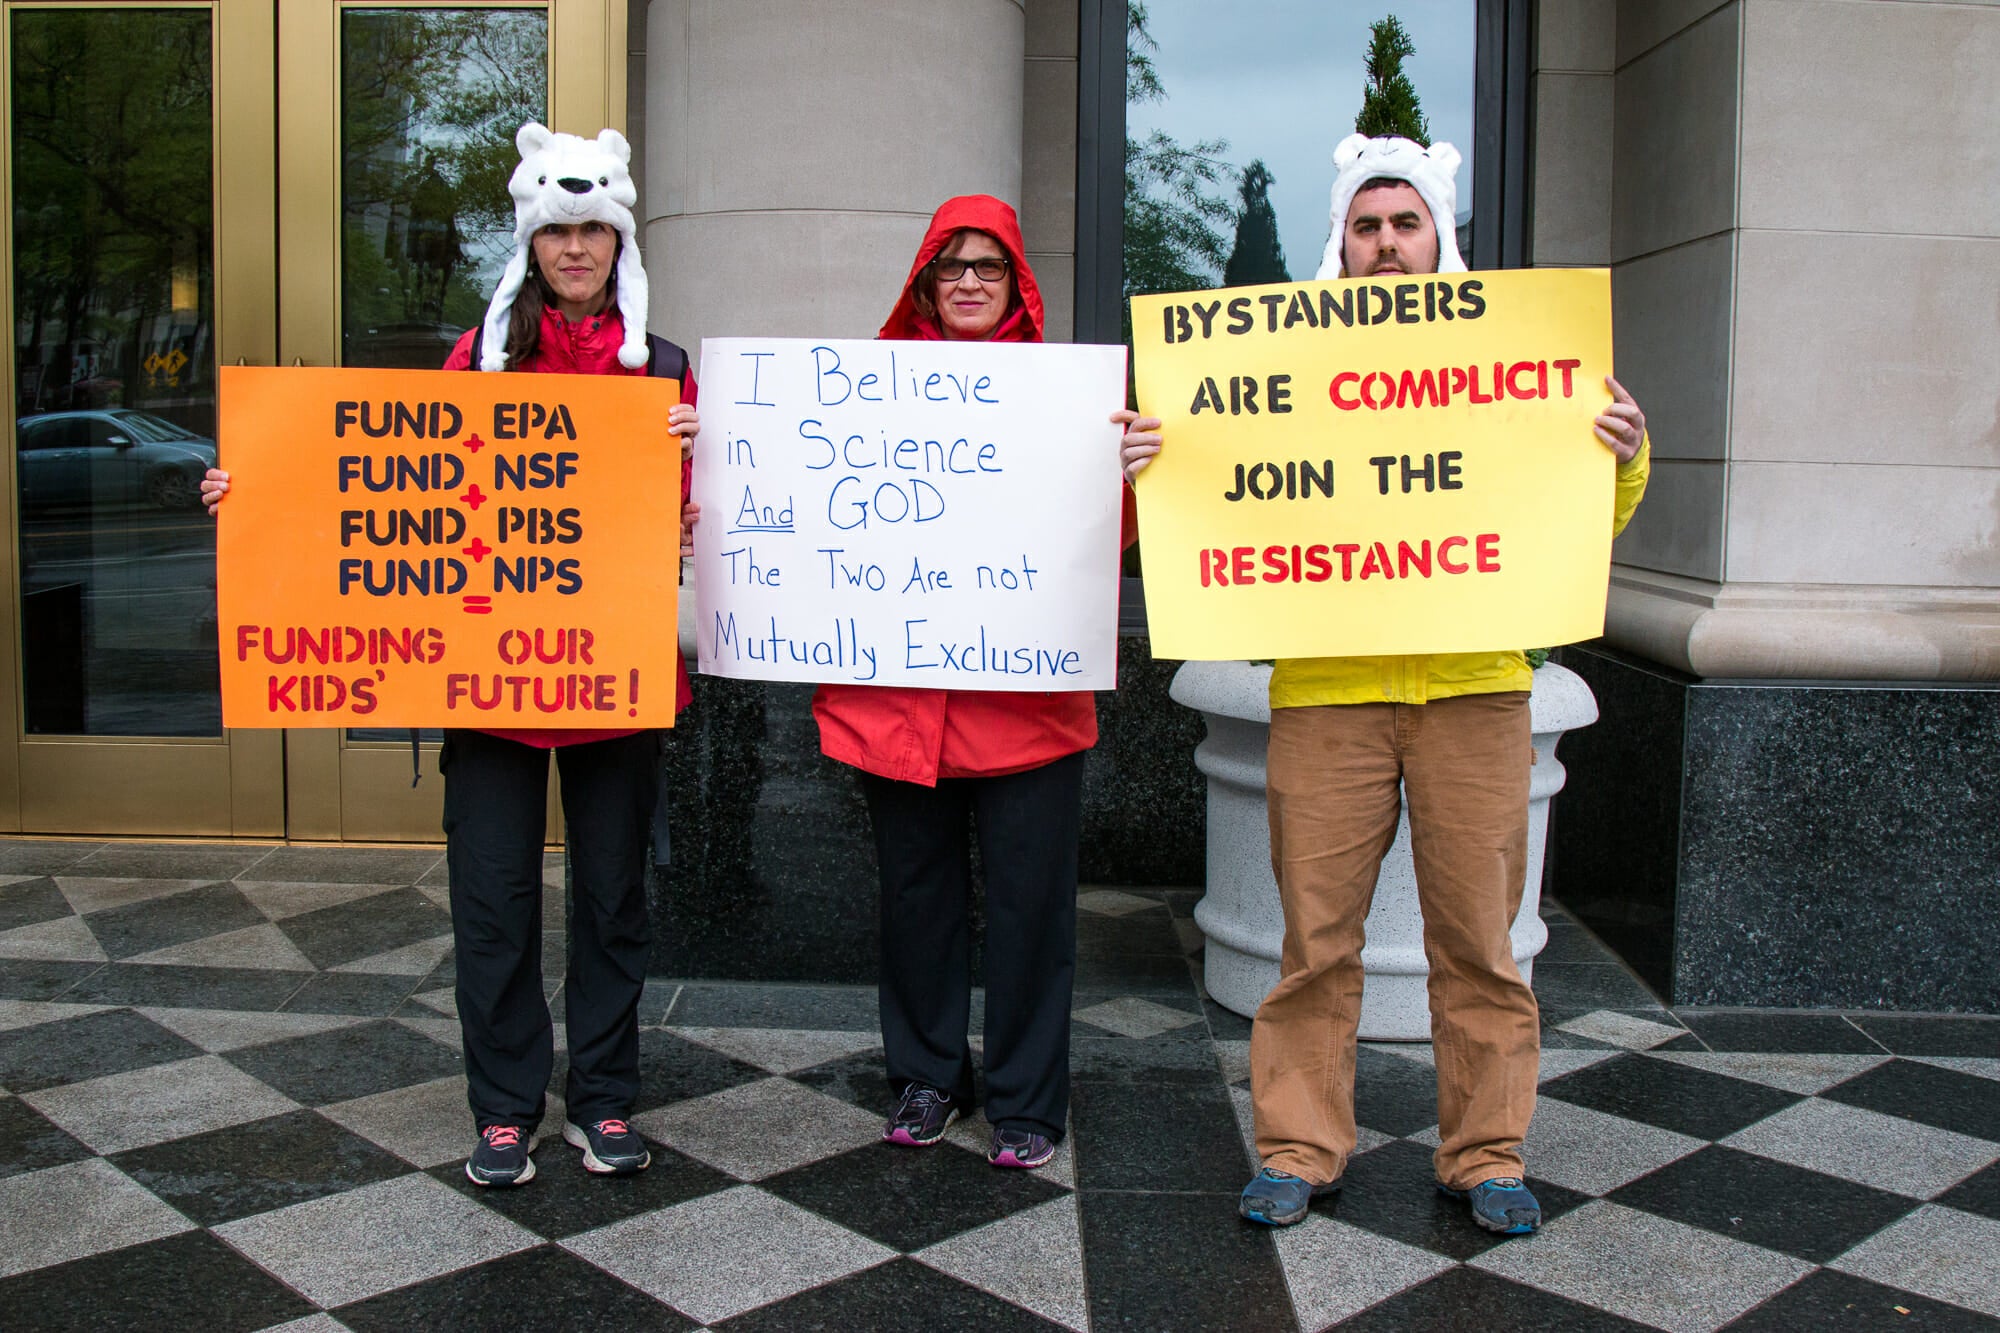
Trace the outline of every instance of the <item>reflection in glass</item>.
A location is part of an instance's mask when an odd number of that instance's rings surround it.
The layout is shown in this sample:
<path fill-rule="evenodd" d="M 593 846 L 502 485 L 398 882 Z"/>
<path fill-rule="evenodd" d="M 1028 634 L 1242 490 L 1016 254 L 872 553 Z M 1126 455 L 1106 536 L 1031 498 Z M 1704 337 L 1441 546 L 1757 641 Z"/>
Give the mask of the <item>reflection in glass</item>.
<path fill-rule="evenodd" d="M 513 206 L 506 185 L 518 158 L 514 134 L 528 120 L 546 120 L 547 15 L 541 10 L 348 9 L 342 13 L 342 363 L 351 366 L 433 369 L 441 366 L 459 336 L 482 319 L 492 291 L 515 248 Z M 353 740 L 403 740 L 408 731 L 367 727 L 347 732 Z M 441 740 L 441 731 L 425 730 L 422 739 Z"/>
<path fill-rule="evenodd" d="M 214 586 L 214 529 L 198 506 L 199 477 L 215 460 L 215 400 L 210 13 L 205 9 L 20 9 L 10 13 L 15 405 L 26 731 L 31 734 L 218 735 L 220 722 Z"/>
<path fill-rule="evenodd" d="M 437 368 L 463 330 L 477 323 L 513 249 L 514 215 L 506 184 L 518 157 L 513 135 L 524 122 L 546 118 L 547 15 L 541 10 L 348 9 L 342 13 L 342 361 L 349 366 Z"/>

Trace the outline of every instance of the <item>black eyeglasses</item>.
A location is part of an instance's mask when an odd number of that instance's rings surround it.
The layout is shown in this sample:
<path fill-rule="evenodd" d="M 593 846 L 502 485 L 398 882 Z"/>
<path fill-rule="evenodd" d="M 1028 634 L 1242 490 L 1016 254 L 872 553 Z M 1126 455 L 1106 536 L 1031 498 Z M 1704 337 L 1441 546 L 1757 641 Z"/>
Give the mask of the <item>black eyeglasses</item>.
<path fill-rule="evenodd" d="M 943 282 L 958 282 L 969 268 L 981 281 L 992 282 L 1005 278 L 1011 263 L 1006 257 L 984 257 L 968 261 L 961 258 L 940 258 L 935 260 L 933 266 L 936 279 Z"/>

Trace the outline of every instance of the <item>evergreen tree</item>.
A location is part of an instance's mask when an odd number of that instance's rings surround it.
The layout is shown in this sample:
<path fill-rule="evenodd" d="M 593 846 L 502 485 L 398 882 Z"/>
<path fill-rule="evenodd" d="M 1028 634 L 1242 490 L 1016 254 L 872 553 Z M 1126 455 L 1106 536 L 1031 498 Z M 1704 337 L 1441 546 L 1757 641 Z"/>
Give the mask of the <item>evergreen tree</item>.
<path fill-rule="evenodd" d="M 1219 182 L 1234 175 L 1234 168 L 1219 156 L 1228 148 L 1225 140 L 1204 140 L 1187 147 L 1158 129 L 1142 140 L 1128 137 L 1125 157 L 1124 288 L 1125 295 L 1204 289 L 1213 285 L 1228 253 L 1223 229 L 1236 218 L 1228 201 L 1208 192 Z M 1127 100 L 1131 106 L 1164 99 L 1166 95 L 1150 55 L 1158 47 L 1147 28 L 1147 13 L 1143 0 L 1132 0 L 1128 7 L 1127 62 Z"/>
<path fill-rule="evenodd" d="M 1371 43 L 1365 63 L 1366 81 L 1362 105 L 1355 122 L 1355 131 L 1371 137 L 1402 136 L 1428 148 L 1430 141 L 1427 120 L 1422 112 L 1417 92 L 1402 68 L 1403 61 L 1414 54 L 1415 46 L 1398 18 L 1392 14 L 1370 25 Z"/>
<path fill-rule="evenodd" d="M 1275 179 L 1261 159 L 1254 159 L 1245 170 L 1240 188 L 1241 204 L 1237 214 L 1234 246 L 1224 267 L 1223 282 L 1225 286 L 1247 286 L 1291 281 L 1285 261 L 1274 209 L 1267 194 Z"/>

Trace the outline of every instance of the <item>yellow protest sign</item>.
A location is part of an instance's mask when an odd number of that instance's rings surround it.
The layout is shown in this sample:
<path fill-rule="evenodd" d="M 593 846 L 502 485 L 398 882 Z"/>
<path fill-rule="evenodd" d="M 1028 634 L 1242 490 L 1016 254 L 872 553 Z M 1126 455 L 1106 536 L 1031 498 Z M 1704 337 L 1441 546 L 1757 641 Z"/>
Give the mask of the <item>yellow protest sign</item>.
<path fill-rule="evenodd" d="M 1601 270 L 1519 270 L 1287 284 L 1134 298 L 1132 305 L 1139 410 L 1163 419 L 1164 450 L 1136 480 L 1152 649 L 1159 657 L 1204 659 L 1306 657 L 1473 651 L 1565 643 L 1601 634 L 1608 574 L 1615 460 L 1591 429 L 1607 402 L 1612 353 L 1608 272 Z"/>
<path fill-rule="evenodd" d="M 221 373 L 219 448 L 233 488 L 218 512 L 218 611 L 224 720 L 229 727 L 390 726 L 619 729 L 673 725 L 681 455 L 666 418 L 680 387 L 668 378 L 356 369 L 224 367 Z"/>

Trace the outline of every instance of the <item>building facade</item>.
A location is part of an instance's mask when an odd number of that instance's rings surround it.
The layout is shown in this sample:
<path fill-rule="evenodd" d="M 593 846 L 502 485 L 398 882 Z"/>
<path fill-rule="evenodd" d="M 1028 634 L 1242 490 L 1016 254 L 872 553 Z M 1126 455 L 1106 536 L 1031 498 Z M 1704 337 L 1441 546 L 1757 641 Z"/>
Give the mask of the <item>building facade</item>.
<path fill-rule="evenodd" d="M 936 203 L 955 193 L 992 192 L 1018 206 L 1055 338 L 1118 341 L 1124 276 L 1128 7 L 1117 0 L 556 0 L 435 8 L 307 0 L 216 0 L 192 5 L 6 3 L 6 288 L 17 339 L 6 372 L 16 447 L 0 557 L 12 595 L 0 601 L 0 832 L 394 841 L 438 838 L 438 781 L 411 786 L 404 733 L 223 731 L 216 699 L 212 532 L 183 486 L 211 452 L 218 365 L 430 365 L 483 303 L 510 218 L 495 212 L 512 142 L 492 132 L 535 114 L 566 130 L 621 126 L 634 144 L 655 330 L 693 349 L 705 335 L 871 336 Z M 1567 741 L 1549 887 L 1676 1001 L 2000 1009 L 2000 987 L 1981 966 L 2000 936 L 2000 441 L 1990 369 L 2000 362 L 1999 6 L 1927 0 L 1465 0 L 1473 266 L 1599 265 L 1612 269 L 1619 374 L 1646 407 L 1656 443 L 1651 492 L 1617 549 L 1605 637 L 1562 654 L 1597 690 L 1604 720 Z M 707 681 L 673 749 L 675 864 L 656 880 L 662 971 L 855 980 L 872 967 L 872 854 L 853 784 L 816 753 L 805 688 Z M 1165 699 L 1173 664 L 1150 659 L 1135 578 L 1120 674 L 1088 780 L 1087 876 L 1110 883 L 1198 883 L 1202 833 L 1193 718 Z"/>

